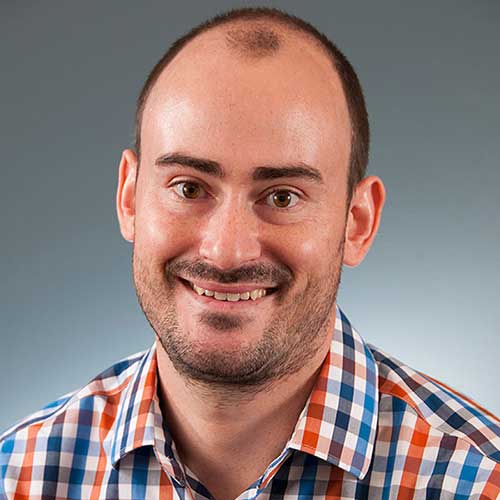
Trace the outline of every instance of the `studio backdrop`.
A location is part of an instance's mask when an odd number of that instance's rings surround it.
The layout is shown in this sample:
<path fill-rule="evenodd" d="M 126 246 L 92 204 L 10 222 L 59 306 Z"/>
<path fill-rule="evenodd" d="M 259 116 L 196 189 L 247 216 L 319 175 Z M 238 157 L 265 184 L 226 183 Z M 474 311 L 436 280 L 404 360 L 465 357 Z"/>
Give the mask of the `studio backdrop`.
<path fill-rule="evenodd" d="M 98 0 L 74 1 L 0 2 L 1 111 L 0 258 L 0 430 L 63 394 L 84 385 L 92 376 L 119 359 L 150 346 L 154 336 L 137 303 L 131 275 L 131 245 L 121 239 L 114 209 L 118 164 L 122 149 L 132 145 L 135 100 L 147 74 L 172 41 L 199 22 L 223 10 L 244 5 L 267 5 L 284 9 L 307 20 L 331 37 L 352 62 L 364 87 L 372 131 L 372 147 L 368 173 L 381 176 L 388 190 L 380 232 L 371 251 L 360 267 L 344 269 L 338 302 L 366 340 L 469 396 L 499 415 L 498 369 L 500 349 L 500 221 L 499 117 L 500 113 L 500 3 L 488 1 L 351 2 L 230 2 Z"/>

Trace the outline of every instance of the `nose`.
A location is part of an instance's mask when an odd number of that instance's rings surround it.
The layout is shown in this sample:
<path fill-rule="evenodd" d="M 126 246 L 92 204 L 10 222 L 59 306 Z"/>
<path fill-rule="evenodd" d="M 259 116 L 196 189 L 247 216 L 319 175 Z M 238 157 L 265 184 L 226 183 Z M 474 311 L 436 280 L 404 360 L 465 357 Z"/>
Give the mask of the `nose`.
<path fill-rule="evenodd" d="M 201 257 L 209 263 L 221 269 L 233 269 L 241 266 L 248 262 L 258 259 L 261 255 L 261 245 L 259 240 L 257 216 L 248 207 L 236 199 L 229 199 L 222 203 L 207 216 L 207 221 L 203 229 L 199 253 Z"/>

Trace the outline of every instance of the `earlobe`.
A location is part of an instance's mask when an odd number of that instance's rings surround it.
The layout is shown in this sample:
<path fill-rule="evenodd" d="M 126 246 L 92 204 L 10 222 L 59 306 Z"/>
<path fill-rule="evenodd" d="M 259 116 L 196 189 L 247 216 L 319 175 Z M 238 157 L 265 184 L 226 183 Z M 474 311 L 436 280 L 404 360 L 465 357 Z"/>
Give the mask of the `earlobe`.
<path fill-rule="evenodd" d="M 380 222 L 382 210 L 386 196 L 384 184 L 380 178 L 373 176 L 369 176 L 360 181 L 356 187 L 350 205 L 346 227 L 343 263 L 348 266 L 354 267 L 360 264 L 368 252 L 376 235 Z"/>
<path fill-rule="evenodd" d="M 136 153 L 129 149 L 127 149 L 122 152 L 119 168 L 118 182 L 116 198 L 116 205 L 120 228 L 121 233 L 124 239 L 130 242 L 134 242 L 135 230 L 135 202 L 136 182 L 138 162 Z"/>

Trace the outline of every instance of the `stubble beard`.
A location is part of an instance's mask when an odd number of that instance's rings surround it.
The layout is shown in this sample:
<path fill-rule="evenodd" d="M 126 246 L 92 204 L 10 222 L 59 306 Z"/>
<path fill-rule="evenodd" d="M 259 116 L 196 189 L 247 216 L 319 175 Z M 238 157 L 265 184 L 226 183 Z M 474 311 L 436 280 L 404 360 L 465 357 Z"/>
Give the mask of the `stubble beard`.
<path fill-rule="evenodd" d="M 134 246 L 132 257 L 135 288 L 139 303 L 147 319 L 176 370 L 190 383 L 201 385 L 212 391 L 236 392 L 241 396 L 246 393 L 253 393 L 264 390 L 274 382 L 294 374 L 316 355 L 323 344 L 327 333 L 326 328 L 330 322 L 340 283 L 344 241 L 342 240 L 337 249 L 328 273 L 323 279 L 317 278 L 309 283 L 305 290 L 292 297 L 288 296 L 292 282 L 271 296 L 278 308 L 265 328 L 261 339 L 255 344 L 246 346 L 237 352 L 216 350 L 207 351 L 201 344 L 191 340 L 182 327 L 182 319 L 178 315 L 175 303 L 175 288 L 177 281 L 168 271 L 168 263 L 163 273 L 156 272 L 141 259 Z M 241 314 L 205 313 L 197 317 L 200 328 L 206 327 L 222 331 L 235 330 L 235 335 L 250 319 Z"/>

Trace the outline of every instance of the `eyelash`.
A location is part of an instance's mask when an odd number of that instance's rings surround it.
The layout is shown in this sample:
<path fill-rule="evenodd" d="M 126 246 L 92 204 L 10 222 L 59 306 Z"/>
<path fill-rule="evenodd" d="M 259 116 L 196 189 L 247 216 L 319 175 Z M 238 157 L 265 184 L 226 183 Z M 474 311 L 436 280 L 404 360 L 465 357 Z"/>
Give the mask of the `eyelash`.
<path fill-rule="evenodd" d="M 293 205 L 285 207 L 277 207 L 266 203 L 269 207 L 276 210 L 283 211 L 289 210 L 295 207 L 300 200 L 301 196 L 293 190 L 280 188 L 282 189 L 275 189 L 267 193 L 263 198 L 266 199 L 270 196 L 274 194 L 283 192 L 288 193 L 294 197 L 295 197 L 295 202 Z M 200 183 L 193 181 L 182 180 L 175 183 L 171 185 L 175 192 L 181 199 L 189 201 L 197 201 L 198 198 L 191 199 L 184 196 L 177 188 L 179 188 L 184 184 L 188 184 L 192 185 L 197 186 L 202 189 L 205 193 L 207 192 Z"/>

